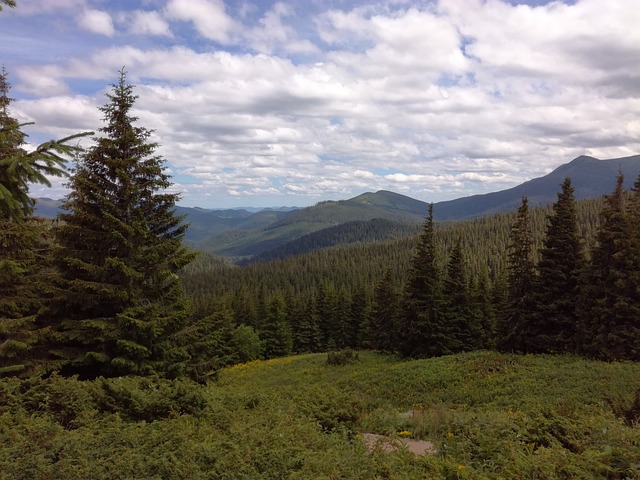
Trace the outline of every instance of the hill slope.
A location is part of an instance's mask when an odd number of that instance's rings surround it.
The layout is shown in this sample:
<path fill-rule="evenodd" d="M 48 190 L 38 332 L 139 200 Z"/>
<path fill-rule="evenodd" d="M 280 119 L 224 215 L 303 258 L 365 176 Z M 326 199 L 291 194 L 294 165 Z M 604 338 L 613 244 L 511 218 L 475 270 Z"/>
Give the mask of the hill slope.
<path fill-rule="evenodd" d="M 560 356 L 521 356 L 482 352 L 412 361 L 362 351 L 357 362 L 340 366 L 326 365 L 327 355 L 316 354 L 243 364 L 223 370 L 218 381 L 203 386 L 182 380 L 157 382 L 150 378 L 126 378 L 85 381 L 57 376 L 31 380 L 0 379 L 0 478 L 112 479 L 116 478 L 315 479 L 496 479 L 627 479 L 638 478 L 640 431 L 627 416 L 640 383 L 640 365 L 632 363 L 605 363 Z M 430 441 L 438 453 L 419 457 L 404 448 L 368 448 L 363 439 L 375 433 L 394 443 L 403 437 Z"/>
<path fill-rule="evenodd" d="M 635 156 L 606 160 L 600 160 L 586 156 L 581 156 L 559 167 L 545 176 L 531 180 L 510 189 L 498 192 L 461 198 L 454 200 L 436 203 L 434 207 L 434 216 L 436 220 L 453 220 L 474 218 L 500 212 L 515 210 L 520 204 L 522 196 L 528 196 L 530 206 L 543 206 L 555 201 L 561 184 L 566 177 L 570 177 L 575 190 L 576 199 L 595 198 L 612 192 L 615 185 L 615 178 L 621 170 L 625 176 L 625 187 L 630 188 L 640 173 L 640 154 Z"/>

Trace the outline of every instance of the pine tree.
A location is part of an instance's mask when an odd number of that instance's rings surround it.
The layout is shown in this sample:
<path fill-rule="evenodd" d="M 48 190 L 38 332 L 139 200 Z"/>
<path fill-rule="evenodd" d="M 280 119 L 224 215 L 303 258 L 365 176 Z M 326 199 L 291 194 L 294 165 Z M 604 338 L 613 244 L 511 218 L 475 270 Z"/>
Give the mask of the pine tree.
<path fill-rule="evenodd" d="M 457 344 L 451 326 L 447 322 L 443 309 L 441 275 L 436 256 L 436 247 L 434 235 L 433 205 L 430 205 L 424 228 L 419 240 L 416 253 L 411 266 L 403 304 L 403 314 L 400 345 L 400 352 L 404 355 L 414 357 L 426 357 L 446 355 L 455 352 Z"/>
<path fill-rule="evenodd" d="M 26 124 L 21 124 L 8 113 L 12 100 L 9 96 L 10 87 L 4 67 L 0 73 L 0 375 L 27 375 L 46 362 L 47 355 L 42 352 L 43 339 L 48 335 L 48 327 L 40 323 L 37 315 L 43 307 L 43 298 L 51 283 L 51 276 L 48 270 L 49 256 L 49 233 L 48 222 L 33 217 L 34 199 L 29 196 L 29 184 L 36 183 L 50 185 L 47 176 L 61 176 L 65 173 L 63 156 L 75 154 L 80 150 L 77 146 L 71 146 L 66 143 L 85 134 L 74 135 L 58 141 L 49 141 L 28 153 L 23 147 L 27 135 L 21 130 Z"/>
<path fill-rule="evenodd" d="M 164 160 L 155 153 L 158 145 L 149 141 L 151 131 L 134 125 L 137 119 L 130 113 L 137 98 L 131 85 L 127 84 L 125 71 L 121 71 L 119 81 L 107 95 L 109 102 L 101 108 L 106 125 L 100 129 L 102 136 L 95 138 L 96 145 L 78 160 L 70 184 L 71 190 L 63 207 L 68 212 L 60 215 L 62 223 L 55 233 L 60 247 L 57 252 L 58 266 L 66 283 L 61 307 L 56 316 L 61 340 L 60 351 L 68 363 L 67 370 L 89 376 L 156 373 L 170 376 L 181 374 L 187 361 L 185 348 L 176 349 L 172 337 L 186 325 L 187 310 L 181 284 L 176 272 L 194 257 L 181 244 L 187 227 L 173 211 L 179 195 L 166 192 L 171 185 L 170 178 L 164 171 Z"/>
<path fill-rule="evenodd" d="M 264 353 L 266 358 L 273 358 L 290 355 L 293 349 L 293 336 L 291 327 L 286 316 L 286 305 L 284 299 L 281 294 L 276 294 L 269 302 L 267 306 L 267 314 L 261 330 L 259 332 L 260 339 L 264 342 Z"/>
<path fill-rule="evenodd" d="M 496 325 L 496 308 L 492 292 L 492 288 L 488 273 L 485 268 L 473 281 L 471 291 L 471 312 L 472 322 L 477 322 L 480 328 L 478 343 L 478 348 L 487 349 L 491 349 L 495 348 Z"/>
<path fill-rule="evenodd" d="M 318 324 L 318 316 L 316 308 L 316 299 L 312 295 L 307 301 L 306 305 L 302 311 L 298 320 L 294 325 L 293 340 L 294 338 L 294 351 L 298 353 L 307 353 L 320 351 L 321 347 L 321 333 Z"/>
<path fill-rule="evenodd" d="M 399 299 L 399 295 L 394 287 L 391 270 L 387 269 L 382 279 L 375 287 L 372 309 L 369 321 L 368 336 L 368 343 L 371 348 L 382 351 L 389 352 L 395 351 L 398 347 L 397 341 L 400 315 Z"/>
<path fill-rule="evenodd" d="M 517 212 L 516 220 L 511 229 L 508 257 L 507 301 L 501 314 L 499 329 L 498 347 L 503 350 L 527 353 L 531 351 L 530 340 L 530 333 L 533 316 L 535 312 L 535 302 L 533 288 L 535 277 L 535 267 L 532 258 L 532 250 L 533 244 L 530 218 L 527 198 L 523 196 L 522 203 Z"/>
<path fill-rule="evenodd" d="M 588 355 L 607 360 L 640 360 L 640 286 L 638 271 L 638 261 L 637 242 L 638 226 L 631 220 L 638 215 L 636 211 L 630 212 L 626 202 L 623 187 L 623 175 L 619 174 L 614 193 L 605 197 L 605 205 L 601 213 L 602 221 L 597 233 L 597 242 L 592 251 L 581 291 L 580 312 L 580 333 L 581 341 L 580 350 Z M 637 205 L 636 191 L 630 205 Z"/>
<path fill-rule="evenodd" d="M 217 299 L 215 303 L 214 312 L 191 323 L 188 328 L 183 329 L 177 337 L 177 342 L 188 352 L 189 360 L 187 368 L 188 375 L 193 379 L 204 384 L 208 380 L 214 378 L 220 368 L 235 363 L 239 360 L 237 350 L 234 341 L 236 330 L 233 319 L 233 313 L 228 305 L 222 299 Z"/>
<path fill-rule="evenodd" d="M 76 145 L 69 145 L 69 141 L 94 133 L 88 132 L 72 135 L 60 140 L 52 140 L 42 144 L 32 151 L 27 152 L 23 147 L 27 135 L 21 129 L 31 123 L 21 124 L 9 115 L 9 107 L 13 99 L 9 97 L 10 85 L 7 72 L 3 67 L 0 73 L 0 219 L 16 222 L 31 218 L 35 200 L 29 196 L 29 185 L 35 183 L 51 186 L 47 176 L 55 176 L 60 177 L 65 174 L 66 157 L 78 154 L 82 150 Z"/>
<path fill-rule="evenodd" d="M 443 284 L 443 292 L 445 303 L 445 314 L 453 336 L 456 340 L 455 351 L 468 351 L 480 348 L 482 339 L 482 328 L 478 318 L 473 316 L 471 311 L 472 303 L 462 246 L 462 242 L 458 240 L 451 252 Z"/>
<path fill-rule="evenodd" d="M 553 213 L 547 219 L 546 235 L 538 264 L 538 276 L 535 283 L 536 302 L 537 308 L 534 324 L 532 325 L 530 343 L 534 352 L 574 352 L 576 347 L 577 323 L 576 311 L 579 289 L 579 278 L 585 266 L 583 247 L 577 219 L 575 201 L 571 181 L 568 177 L 562 184 L 562 190 L 558 195 L 558 200 L 553 206 Z"/>
<path fill-rule="evenodd" d="M 357 349 L 361 347 L 365 340 L 364 335 L 365 321 L 368 316 L 369 305 L 369 301 L 366 290 L 361 284 L 351 296 L 350 310 L 349 315 L 350 322 L 349 329 L 350 336 L 348 346 L 351 348 Z"/>

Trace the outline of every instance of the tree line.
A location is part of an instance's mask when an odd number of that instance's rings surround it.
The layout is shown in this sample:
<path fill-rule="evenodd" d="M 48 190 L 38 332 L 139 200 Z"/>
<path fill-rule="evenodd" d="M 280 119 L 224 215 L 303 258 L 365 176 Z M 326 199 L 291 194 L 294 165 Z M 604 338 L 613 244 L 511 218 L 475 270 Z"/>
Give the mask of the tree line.
<path fill-rule="evenodd" d="M 623 192 L 620 176 L 616 192 L 606 198 L 575 202 L 570 179 L 565 179 L 555 205 L 531 210 L 525 197 L 519 211 L 470 221 L 435 223 L 429 214 L 422 234 L 384 242 L 336 247 L 265 263 L 240 267 L 204 254 L 182 270 L 183 281 L 194 309 L 203 319 L 221 309 L 227 310 L 228 329 L 249 327 L 263 343 L 263 355 L 324 351 L 337 348 L 372 348 L 417 357 L 439 355 L 483 348 L 526 353 L 577 353 L 604 359 L 638 359 L 629 343 L 638 333 L 638 315 L 630 313 L 629 320 L 616 328 L 625 339 L 629 351 L 607 352 L 607 341 L 614 335 L 614 316 L 604 312 L 595 320 L 596 312 L 639 303 L 637 296 L 613 301 L 613 292 L 602 293 L 602 298 L 590 291 L 603 271 L 626 272 L 627 292 L 638 292 L 634 247 L 638 234 L 633 228 L 637 207 L 637 191 Z M 611 203 L 615 197 L 624 226 L 618 235 L 628 250 L 600 260 L 611 228 Z M 591 332 L 602 330 L 597 345 Z M 268 309 L 277 304 L 278 316 Z M 606 297 L 609 307 L 599 306 Z M 277 349 L 268 344 L 282 342 Z M 613 262 L 620 256 L 627 262 Z"/>

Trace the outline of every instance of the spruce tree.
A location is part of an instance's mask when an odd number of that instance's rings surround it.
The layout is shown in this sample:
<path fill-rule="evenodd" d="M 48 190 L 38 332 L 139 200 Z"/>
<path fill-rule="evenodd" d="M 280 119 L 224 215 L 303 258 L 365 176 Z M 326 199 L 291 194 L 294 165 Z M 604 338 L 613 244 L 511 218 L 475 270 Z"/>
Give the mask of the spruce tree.
<path fill-rule="evenodd" d="M 476 322 L 480 326 L 479 343 L 478 348 L 485 349 L 491 349 L 495 348 L 496 325 L 496 308 L 492 294 L 492 287 L 487 268 L 481 270 L 480 274 L 473 280 L 471 290 L 471 310 L 472 322 Z"/>
<path fill-rule="evenodd" d="M 400 352 L 404 355 L 414 357 L 426 357 L 446 355 L 452 353 L 456 350 L 457 342 L 453 334 L 453 330 L 444 313 L 444 307 L 442 293 L 442 281 L 440 269 L 437 263 L 433 213 L 433 205 L 430 205 L 424 227 L 418 243 L 417 250 L 411 265 L 403 305 L 403 314 L 400 345 Z"/>
<path fill-rule="evenodd" d="M 614 192 L 605 197 L 605 205 L 601 213 L 601 223 L 597 233 L 597 242 L 591 252 L 591 258 L 582 284 L 580 307 L 580 351 L 590 356 L 607 360 L 640 360 L 640 288 L 637 243 L 638 227 L 633 220 L 637 215 L 637 191 L 628 205 L 623 187 L 623 175 L 619 174 Z"/>
<path fill-rule="evenodd" d="M 43 341 L 48 335 L 48 327 L 39 321 L 38 314 L 44 306 L 44 297 L 51 285 L 51 275 L 49 271 L 49 222 L 32 217 L 35 200 L 29 196 L 29 185 L 35 183 L 50 185 L 47 176 L 63 176 L 66 156 L 76 154 L 80 148 L 66 143 L 86 134 L 74 135 L 61 140 L 46 142 L 28 153 L 24 148 L 26 136 L 22 129 L 26 124 L 21 124 L 10 115 L 9 107 L 13 99 L 9 97 L 10 86 L 5 68 L 0 73 L 0 375 L 27 375 L 45 364 L 48 356 L 43 350 Z"/>
<path fill-rule="evenodd" d="M 72 135 L 59 140 L 51 140 L 40 145 L 34 150 L 27 152 L 23 147 L 27 136 L 21 129 L 31 123 L 20 124 L 15 118 L 10 116 L 9 107 L 13 99 L 9 97 L 10 85 L 7 72 L 4 67 L 0 73 L 0 219 L 16 222 L 31 218 L 35 200 L 29 196 L 29 185 L 35 183 L 51 186 L 50 182 L 47 177 L 53 176 L 60 177 L 65 175 L 66 158 L 82 151 L 77 145 L 69 145 L 69 142 L 93 133 L 88 132 Z"/>
<path fill-rule="evenodd" d="M 293 337 L 294 343 L 294 351 L 298 353 L 307 353 L 320 351 L 321 347 L 321 333 L 318 324 L 318 315 L 316 309 L 316 298 L 312 295 L 307 301 L 298 318 L 294 325 Z"/>
<path fill-rule="evenodd" d="M 391 270 L 387 269 L 382 279 L 375 287 L 372 310 L 369 320 L 368 337 L 368 343 L 371 348 L 382 351 L 391 352 L 398 348 L 398 341 L 397 343 L 400 316 L 399 305 L 399 295 L 394 285 Z"/>
<path fill-rule="evenodd" d="M 479 319 L 472 314 L 472 301 L 462 246 L 462 242 L 458 240 L 451 252 L 443 284 L 443 291 L 445 303 L 445 313 L 452 330 L 452 334 L 456 341 L 455 351 L 468 351 L 480 348 L 482 341 L 482 327 Z"/>
<path fill-rule="evenodd" d="M 267 304 L 267 314 L 265 320 L 259 333 L 260 338 L 264 343 L 264 353 L 266 358 L 274 358 L 289 355 L 293 352 L 293 337 L 292 330 L 287 318 L 285 301 L 281 294 L 277 292 Z"/>
<path fill-rule="evenodd" d="M 535 267 L 532 257 L 533 239 L 527 198 L 523 196 L 521 205 L 517 212 L 516 220 L 511 229 L 510 240 L 508 247 L 507 298 L 503 310 L 500 314 L 498 348 L 508 351 L 527 353 L 531 350 L 530 341 L 531 327 L 536 306 L 533 289 L 535 278 Z"/>
<path fill-rule="evenodd" d="M 553 212 L 547 219 L 546 233 L 538 264 L 538 274 L 535 284 L 536 302 L 537 310 L 531 330 L 530 342 L 533 351 L 558 353 L 575 351 L 577 330 L 577 316 L 576 312 L 579 289 L 579 278 L 585 266 L 584 253 L 578 223 L 573 189 L 570 178 L 566 178 L 558 195 L 558 200 L 553 206 Z"/>
<path fill-rule="evenodd" d="M 156 154 L 157 144 L 148 140 L 152 132 L 136 125 L 132 110 L 137 98 L 123 71 L 107 96 L 109 101 L 101 109 L 106 125 L 99 130 L 103 134 L 95 139 L 95 146 L 78 159 L 69 185 L 71 190 L 63 207 L 66 213 L 60 215 L 61 223 L 55 234 L 60 247 L 57 252 L 58 266 L 65 281 L 65 292 L 57 315 L 60 340 L 59 350 L 67 362 L 67 370 L 88 376 L 156 373 L 170 376 L 181 374 L 185 365 L 187 350 L 175 348 L 174 335 L 183 328 L 187 319 L 187 308 L 177 271 L 193 258 L 181 243 L 187 227 L 173 210 L 179 195 L 167 192 L 171 184 L 163 158 Z"/>

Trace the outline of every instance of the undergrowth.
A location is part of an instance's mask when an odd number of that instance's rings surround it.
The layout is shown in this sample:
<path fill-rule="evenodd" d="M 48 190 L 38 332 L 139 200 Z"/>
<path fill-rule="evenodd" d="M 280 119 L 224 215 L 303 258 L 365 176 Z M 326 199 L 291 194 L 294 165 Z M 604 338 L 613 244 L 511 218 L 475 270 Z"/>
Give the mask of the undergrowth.
<path fill-rule="evenodd" d="M 521 356 L 479 352 L 410 362 L 369 352 L 357 352 L 358 361 L 327 365 L 327 354 L 307 355 L 247 363 L 222 370 L 217 382 L 203 386 L 186 380 L 127 378 L 87 382 L 61 377 L 28 380 L 6 379 L 0 381 L 0 479 L 55 478 L 66 479 L 173 478 L 210 479 L 640 479 L 640 429 L 637 418 L 640 393 L 640 365 L 632 363 L 603 363 L 567 356 Z M 431 441 L 438 453 L 418 457 L 401 446 L 395 451 L 368 450 L 362 440 L 363 433 Z"/>

